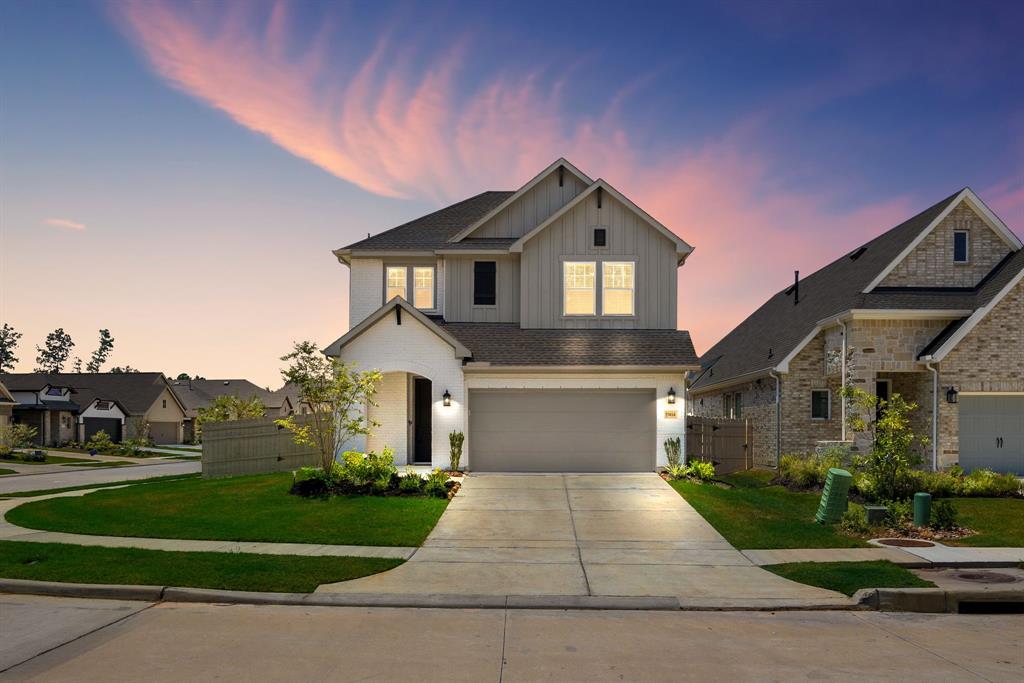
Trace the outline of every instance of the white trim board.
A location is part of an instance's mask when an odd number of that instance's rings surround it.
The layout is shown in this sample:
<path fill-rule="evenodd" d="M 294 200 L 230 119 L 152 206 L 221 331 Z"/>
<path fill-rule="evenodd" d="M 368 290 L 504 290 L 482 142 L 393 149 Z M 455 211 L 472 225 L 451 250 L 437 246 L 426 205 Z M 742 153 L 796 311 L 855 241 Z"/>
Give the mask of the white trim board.
<path fill-rule="evenodd" d="M 322 351 L 325 355 L 333 357 L 340 355 L 341 349 L 375 324 L 394 309 L 400 308 L 406 312 L 414 319 L 436 335 L 453 348 L 457 358 L 466 358 L 471 356 L 469 349 L 437 325 L 408 302 L 397 295 L 341 337 L 330 344 Z"/>
<path fill-rule="evenodd" d="M 966 202 L 996 234 L 1014 251 L 1024 248 L 1024 244 L 1020 240 L 984 203 L 970 188 L 964 188 L 934 220 L 891 262 L 868 284 L 862 293 L 869 293 L 883 281 L 961 202 Z"/>
<path fill-rule="evenodd" d="M 503 202 L 472 224 L 447 240 L 450 243 L 460 242 L 488 221 L 521 197 L 561 166 L 568 170 L 589 186 L 594 181 L 563 157 L 555 161 L 529 181 Z"/>

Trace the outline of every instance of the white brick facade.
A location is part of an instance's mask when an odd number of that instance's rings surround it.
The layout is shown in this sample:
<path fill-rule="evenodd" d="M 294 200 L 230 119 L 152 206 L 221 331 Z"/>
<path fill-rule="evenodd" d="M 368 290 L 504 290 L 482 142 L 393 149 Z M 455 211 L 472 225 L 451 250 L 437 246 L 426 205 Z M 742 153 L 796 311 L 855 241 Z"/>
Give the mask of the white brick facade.
<path fill-rule="evenodd" d="M 353 327 L 379 308 L 383 302 L 383 263 L 381 259 L 366 258 L 352 259 L 350 266 L 349 309 L 349 326 Z"/>

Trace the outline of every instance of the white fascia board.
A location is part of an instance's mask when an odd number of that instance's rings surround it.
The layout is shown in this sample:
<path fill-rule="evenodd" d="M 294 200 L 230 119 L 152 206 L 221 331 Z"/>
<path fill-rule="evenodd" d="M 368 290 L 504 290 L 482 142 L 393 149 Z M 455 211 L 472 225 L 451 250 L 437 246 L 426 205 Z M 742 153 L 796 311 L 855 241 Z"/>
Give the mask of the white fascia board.
<path fill-rule="evenodd" d="M 687 255 L 693 251 L 693 247 L 687 243 L 602 179 L 598 179 L 586 189 L 540 224 L 528 232 L 511 245 L 509 251 L 515 253 L 521 253 L 526 242 L 547 228 L 577 206 L 598 189 L 606 191 L 614 198 L 623 204 L 651 226 L 676 245 L 676 252 L 682 256 L 679 262 L 680 266 Z"/>
<path fill-rule="evenodd" d="M 854 319 L 859 320 L 919 320 L 957 318 L 968 316 L 972 313 L 974 309 L 852 309 L 844 314 L 834 318 L 825 319 L 831 322 Z"/>
<path fill-rule="evenodd" d="M 768 376 L 770 372 L 777 368 L 772 367 L 768 367 L 735 376 L 723 381 L 695 388 L 691 385 L 688 390 L 693 396 L 698 396 L 718 391 L 738 385 L 748 383 L 762 377 Z"/>
<path fill-rule="evenodd" d="M 789 373 L 789 364 L 796 355 L 806 347 L 825 327 L 821 325 L 817 325 L 811 333 L 804 338 L 797 346 L 786 355 L 780 363 L 771 369 L 780 373 Z"/>
<path fill-rule="evenodd" d="M 680 374 L 698 369 L 698 365 L 653 366 L 647 365 L 590 365 L 586 366 L 524 365 L 515 366 L 505 365 L 496 366 L 486 362 L 468 362 L 463 367 L 464 373 L 520 373 L 527 372 L 539 374 L 566 373 L 606 373 L 610 374 L 619 373 Z"/>
<path fill-rule="evenodd" d="M 953 211 L 961 202 L 966 201 L 985 222 L 1009 247 L 1015 251 L 1024 247 L 1019 239 L 984 203 L 970 188 L 964 188 L 936 218 L 892 261 L 875 277 L 862 293 L 869 293 L 876 287 Z"/>
<path fill-rule="evenodd" d="M 471 353 L 468 348 L 437 325 L 426 316 L 401 297 L 396 296 L 375 311 L 345 334 L 324 348 L 323 352 L 325 356 L 334 357 L 340 355 L 340 350 L 354 339 L 370 328 L 386 315 L 396 308 L 401 308 L 413 318 L 448 344 L 453 347 L 456 357 L 461 358 L 471 357 Z"/>
<path fill-rule="evenodd" d="M 449 239 L 450 243 L 460 242 L 484 224 L 521 197 L 545 178 L 561 166 L 565 168 L 575 175 L 587 185 L 591 185 L 594 181 L 563 157 L 552 163 L 524 185 L 508 198 L 481 218 Z"/>
<path fill-rule="evenodd" d="M 965 338 L 990 311 L 1016 286 L 1024 279 L 1024 270 L 1020 270 L 989 303 L 973 312 L 964 324 L 959 327 L 953 335 L 932 354 L 932 362 L 939 362 L 961 341 Z"/>
<path fill-rule="evenodd" d="M 451 255 L 455 256 L 460 255 L 507 255 L 510 253 L 508 249 L 440 249 L 435 252 L 438 255 Z"/>

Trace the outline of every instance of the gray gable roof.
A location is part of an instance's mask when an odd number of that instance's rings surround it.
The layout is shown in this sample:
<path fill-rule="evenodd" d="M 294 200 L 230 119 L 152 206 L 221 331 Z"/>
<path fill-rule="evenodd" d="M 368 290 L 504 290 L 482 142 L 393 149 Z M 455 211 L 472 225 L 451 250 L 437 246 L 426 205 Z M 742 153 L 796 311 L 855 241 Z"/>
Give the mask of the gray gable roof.
<path fill-rule="evenodd" d="M 116 401 L 130 416 L 143 415 L 154 403 L 168 385 L 163 374 L 158 372 L 141 373 L 62 373 L 58 374 L 42 373 L 25 373 L 2 375 L 0 379 L 11 391 L 37 391 L 48 385 L 72 388 L 75 392 L 73 401 L 84 409 L 96 398 Z"/>
<path fill-rule="evenodd" d="M 284 396 L 257 385 L 246 379 L 195 379 L 191 380 L 170 380 L 172 390 L 184 406 L 189 417 L 195 417 L 199 408 L 208 407 L 216 397 L 227 395 L 248 399 L 254 397 L 259 397 L 266 408 L 280 408 L 284 400 Z"/>
<path fill-rule="evenodd" d="M 474 223 L 515 193 L 508 191 L 486 191 L 414 220 L 351 244 L 338 251 L 413 250 L 433 250 L 443 248 L 459 248 L 454 244 L 449 244 L 447 240 Z M 471 248 L 467 245 L 461 248 Z"/>
<path fill-rule="evenodd" d="M 434 320 L 440 327 L 465 345 L 472 353 L 471 362 L 483 362 L 502 366 L 698 366 L 698 359 L 688 332 L 675 330 L 633 329 L 521 329 L 517 323 L 454 323 Z"/>
<path fill-rule="evenodd" d="M 957 198 L 960 190 L 801 280 L 799 286 L 799 303 L 795 304 L 791 288 L 778 292 L 702 356 L 703 371 L 693 383 L 693 389 L 697 390 L 742 376 L 766 372 L 777 365 L 807 337 L 821 320 L 850 309 L 973 310 L 987 303 L 1024 265 L 1024 250 L 1019 250 L 996 267 L 991 274 L 974 289 L 877 287 L 865 295 L 863 291 L 918 235 Z"/>

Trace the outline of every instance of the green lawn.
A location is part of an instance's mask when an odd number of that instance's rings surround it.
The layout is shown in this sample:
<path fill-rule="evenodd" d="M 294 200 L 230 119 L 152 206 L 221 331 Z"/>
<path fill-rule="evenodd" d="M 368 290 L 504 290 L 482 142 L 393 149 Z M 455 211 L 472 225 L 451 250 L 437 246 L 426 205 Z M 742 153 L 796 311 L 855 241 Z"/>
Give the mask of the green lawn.
<path fill-rule="evenodd" d="M 118 467 L 134 465 L 135 463 L 128 461 L 84 461 L 80 462 L 66 463 L 61 466 L 80 467 Z"/>
<path fill-rule="evenodd" d="M 419 497 L 339 496 L 321 499 L 289 495 L 292 475 L 285 473 L 216 479 L 188 479 L 99 491 L 80 497 L 55 498 L 27 503 L 8 512 L 6 518 L 13 523 L 28 528 L 88 534 L 144 537 L 389 546 L 419 546 L 447 506 L 445 499 Z"/>
<path fill-rule="evenodd" d="M 162 450 L 171 450 L 184 452 L 189 453 L 193 453 L 197 455 L 197 456 L 201 454 L 201 449 L 191 448 L 186 447 L 177 445 L 163 445 L 159 446 L 154 446 L 151 448 L 158 448 Z"/>
<path fill-rule="evenodd" d="M 312 592 L 318 585 L 357 578 L 393 568 L 401 564 L 401 560 L 352 557 L 314 557 L 205 552 L 175 552 L 140 549 L 6 541 L 0 541 L 0 576 L 8 578 L 65 582 L 168 586 L 275 592 Z"/>
<path fill-rule="evenodd" d="M 962 545 L 980 547 L 1024 547 L 1024 499 L 1012 498 L 958 498 L 953 501 L 959 513 L 959 523 L 978 532 L 976 535 L 954 541 L 947 541 L 951 545 Z"/>
<path fill-rule="evenodd" d="M 13 460 L 2 459 L 0 462 L 9 462 L 13 464 L 24 465 L 40 465 L 63 464 L 83 463 L 96 462 L 92 460 L 79 458 L 71 458 L 63 456 L 56 456 L 47 454 L 44 461 L 31 461 Z"/>
<path fill-rule="evenodd" d="M 769 486 L 774 473 L 761 471 L 750 471 L 721 477 L 722 480 L 733 484 L 735 488 L 728 489 L 709 484 L 698 484 L 683 480 L 669 483 L 678 492 L 733 545 L 740 549 L 832 548 L 868 547 L 863 540 L 843 535 L 837 527 L 816 524 L 813 519 L 819 503 L 819 495 L 810 493 L 794 493 L 780 486 Z"/>
<path fill-rule="evenodd" d="M 921 588 L 936 587 L 933 583 L 920 578 L 908 570 L 887 561 L 866 561 L 862 562 L 810 562 L 790 563 L 764 566 L 763 568 L 785 578 L 801 583 L 840 592 L 851 596 L 858 590 L 864 588 Z"/>
<path fill-rule="evenodd" d="M 13 474 L 18 473 L 14 470 L 7 469 L 5 468 L 0 468 L 0 476 L 9 474 Z"/>
<path fill-rule="evenodd" d="M 32 497 L 69 491 L 115 487 L 121 487 L 129 485 L 137 485 L 153 483 L 163 481 L 169 481 L 185 479 L 197 479 L 202 476 L 199 472 L 190 474 L 167 475 L 145 479 L 103 483 L 85 484 L 58 488 L 6 493 L 0 494 L 0 499 L 24 497 Z"/>

